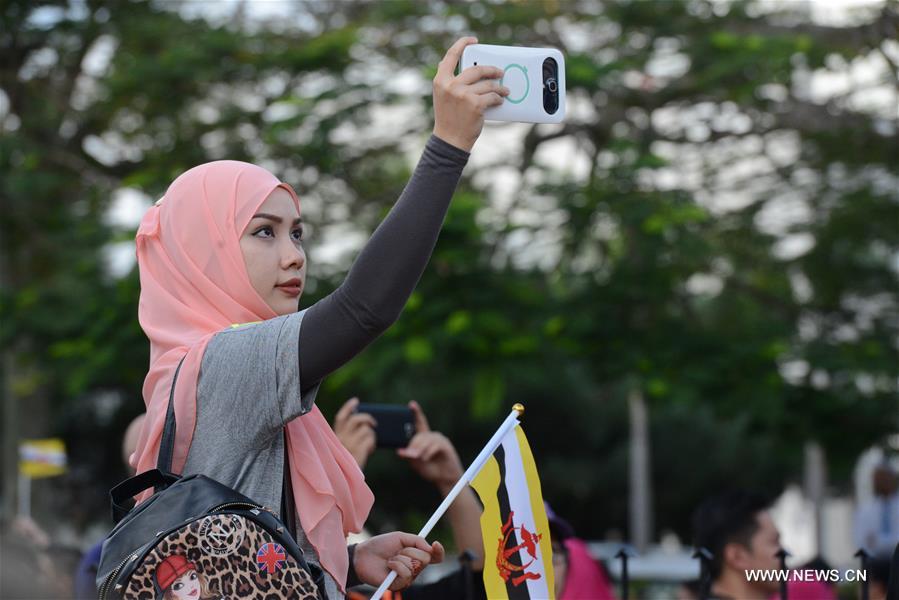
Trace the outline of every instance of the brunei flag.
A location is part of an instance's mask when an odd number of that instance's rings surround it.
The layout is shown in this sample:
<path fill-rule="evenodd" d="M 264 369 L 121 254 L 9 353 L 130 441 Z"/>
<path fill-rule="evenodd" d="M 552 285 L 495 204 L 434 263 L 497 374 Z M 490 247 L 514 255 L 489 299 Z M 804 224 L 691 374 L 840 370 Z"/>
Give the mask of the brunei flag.
<path fill-rule="evenodd" d="M 481 522 L 485 552 L 484 580 L 487 598 L 492 599 L 554 599 L 554 585 L 550 534 L 538 476 L 532 453 L 521 426 L 517 425 L 504 436 L 501 443 L 471 482 L 484 506 Z"/>

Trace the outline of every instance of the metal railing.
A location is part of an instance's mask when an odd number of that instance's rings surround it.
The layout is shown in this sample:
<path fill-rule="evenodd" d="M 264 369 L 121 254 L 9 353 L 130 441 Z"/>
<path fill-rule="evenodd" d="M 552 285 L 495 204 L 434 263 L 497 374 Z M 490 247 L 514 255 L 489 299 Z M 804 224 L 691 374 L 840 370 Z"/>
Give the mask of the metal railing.
<path fill-rule="evenodd" d="M 714 556 L 707 548 L 699 547 L 694 550 L 692 558 L 699 561 L 699 600 L 709 600 L 711 591 L 711 564 Z M 620 562 L 619 597 L 622 600 L 630 599 L 631 583 L 628 563 L 632 559 L 640 556 L 631 546 L 622 546 L 614 556 Z M 854 555 L 859 561 L 859 571 L 867 573 L 871 555 L 862 547 Z M 856 581 L 860 586 L 860 600 L 869 600 L 869 580 L 867 576 Z M 786 549 L 780 549 L 776 554 L 780 564 L 780 570 L 784 572 L 788 571 L 786 561 L 790 554 Z M 780 581 L 780 588 L 779 592 L 780 600 L 789 600 L 788 580 L 785 578 Z M 891 578 L 899 579 L 899 573 L 891 573 Z M 897 556 L 899 556 L 899 546 L 897 546 Z"/>

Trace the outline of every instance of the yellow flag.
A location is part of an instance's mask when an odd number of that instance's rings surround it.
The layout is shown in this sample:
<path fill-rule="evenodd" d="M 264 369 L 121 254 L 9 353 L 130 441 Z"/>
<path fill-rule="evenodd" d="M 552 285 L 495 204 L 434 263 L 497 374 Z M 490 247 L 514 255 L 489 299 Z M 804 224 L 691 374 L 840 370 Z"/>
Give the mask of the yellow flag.
<path fill-rule="evenodd" d="M 535 462 L 523 430 L 519 425 L 507 433 L 496 450 L 470 484 L 478 494 L 484 506 L 481 522 L 485 551 L 484 581 L 487 597 L 491 599 L 554 599 L 554 580 L 550 534 Z"/>
<path fill-rule="evenodd" d="M 25 440 L 20 443 L 19 450 L 20 457 L 19 468 L 21 473 L 32 478 L 39 478 L 55 476 L 65 473 L 67 461 L 64 441 L 58 438 L 50 438 L 46 439 Z"/>

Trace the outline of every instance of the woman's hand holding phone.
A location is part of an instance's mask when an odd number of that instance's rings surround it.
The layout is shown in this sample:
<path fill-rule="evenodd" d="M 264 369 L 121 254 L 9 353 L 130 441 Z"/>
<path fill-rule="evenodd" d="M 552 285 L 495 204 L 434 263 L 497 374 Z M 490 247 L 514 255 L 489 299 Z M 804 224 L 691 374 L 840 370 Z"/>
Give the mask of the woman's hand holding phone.
<path fill-rule="evenodd" d="M 433 133 L 441 139 L 463 150 L 470 152 L 482 131 L 484 120 L 484 113 L 488 107 L 501 105 L 505 96 L 509 94 L 508 88 L 502 87 L 498 81 L 503 75 L 503 70 L 493 66 L 477 66 L 466 69 L 458 75 L 453 74 L 466 46 L 477 43 L 477 38 L 467 37 L 456 41 L 438 65 L 438 70 L 433 82 L 433 91 L 435 122 Z"/>
<path fill-rule="evenodd" d="M 415 417 L 416 433 L 405 448 L 396 449 L 397 455 L 407 460 L 415 471 L 424 479 L 436 485 L 443 496 L 448 493 L 464 473 L 464 468 L 455 448 L 449 439 L 441 433 L 431 430 L 429 423 L 423 411 L 417 402 L 413 401 L 408 404 Z"/>
<path fill-rule="evenodd" d="M 368 459 L 376 448 L 376 435 L 374 429 L 377 423 L 371 414 L 355 411 L 360 402 L 358 398 L 353 397 L 340 408 L 335 417 L 333 427 L 335 433 L 341 443 L 351 454 L 361 469 L 364 469 Z"/>

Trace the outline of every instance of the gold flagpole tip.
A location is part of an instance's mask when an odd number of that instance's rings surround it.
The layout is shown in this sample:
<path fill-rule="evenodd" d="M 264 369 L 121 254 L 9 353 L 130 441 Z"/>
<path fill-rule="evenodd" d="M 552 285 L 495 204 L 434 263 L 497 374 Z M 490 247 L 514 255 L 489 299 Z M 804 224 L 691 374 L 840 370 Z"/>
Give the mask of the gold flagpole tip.
<path fill-rule="evenodd" d="M 525 409 L 523 405 L 519 403 L 515 403 L 512 408 L 518 413 L 519 417 L 520 416 L 524 413 Z"/>

